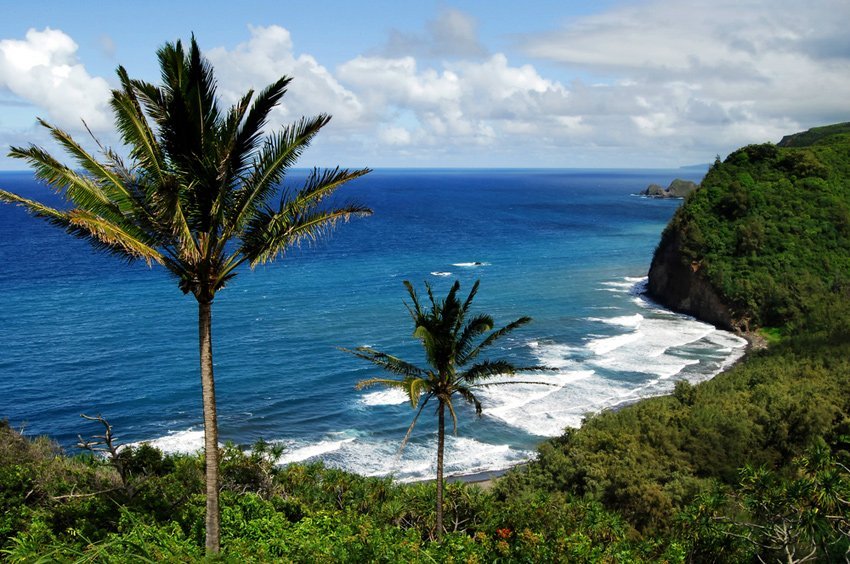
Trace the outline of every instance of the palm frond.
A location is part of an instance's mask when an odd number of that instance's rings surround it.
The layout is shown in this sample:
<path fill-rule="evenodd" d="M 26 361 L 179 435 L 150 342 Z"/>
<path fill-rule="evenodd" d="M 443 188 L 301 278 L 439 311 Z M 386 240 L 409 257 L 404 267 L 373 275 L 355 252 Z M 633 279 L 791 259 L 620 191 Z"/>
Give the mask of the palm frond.
<path fill-rule="evenodd" d="M 339 349 L 343 351 L 370 362 L 380 367 L 389 372 L 410 378 L 421 378 L 427 375 L 426 371 L 410 363 L 391 355 L 373 349 L 369 347 L 359 347 L 353 350 L 344 348 Z"/>
<path fill-rule="evenodd" d="M 25 198 L 13 193 L 4 190 L 0 190 L 0 202 L 14 204 L 23 207 L 33 216 L 43 219 L 56 226 L 66 228 L 70 225 L 70 219 L 66 212 L 55 209 L 36 201 Z"/>
<path fill-rule="evenodd" d="M 138 167 L 142 168 L 147 174 L 157 179 L 162 179 L 164 166 L 162 150 L 143 113 L 142 108 L 137 96 L 137 89 L 129 77 L 124 67 L 119 66 L 117 73 L 122 86 L 123 90 L 113 90 L 111 105 L 116 118 L 116 124 L 124 142 L 130 149 L 130 156 Z"/>
<path fill-rule="evenodd" d="M 516 367 L 508 361 L 504 360 L 499 360 L 491 361 L 487 360 L 476 364 L 464 371 L 458 378 L 468 383 L 475 383 L 481 380 L 491 378 L 497 376 L 511 376 L 517 372 Z"/>
<path fill-rule="evenodd" d="M 493 332 L 478 345 L 457 361 L 460 365 L 464 365 L 468 362 L 474 359 L 485 349 L 502 337 L 516 329 L 533 321 L 530 317 L 521 317 L 498 330 Z"/>
<path fill-rule="evenodd" d="M 50 134 L 80 166 L 84 170 L 98 180 L 102 190 L 106 193 L 109 199 L 117 205 L 123 212 L 137 207 L 138 203 L 128 191 L 118 175 L 86 151 L 66 132 L 40 119 L 40 124 L 49 130 Z"/>
<path fill-rule="evenodd" d="M 118 225 L 84 210 L 75 209 L 67 213 L 71 227 L 80 229 L 83 233 L 87 233 L 96 247 L 121 255 L 125 255 L 130 259 L 143 259 L 149 266 L 153 263 L 163 264 L 163 256 L 156 248 L 149 245 L 136 234 L 134 234 Z"/>
<path fill-rule="evenodd" d="M 327 211 L 323 210 L 300 214 L 294 217 L 284 213 L 266 213 L 256 216 L 249 224 L 242 240 L 241 251 L 252 267 L 272 260 L 278 256 L 282 256 L 288 248 L 299 245 L 305 241 L 314 241 L 330 232 L 340 221 L 346 222 L 353 216 L 363 217 L 371 213 L 370 209 L 357 205 L 352 205 Z"/>
<path fill-rule="evenodd" d="M 503 380 L 492 382 L 481 382 L 467 386 L 471 389 L 484 388 L 506 385 L 537 385 L 555 387 L 560 387 L 559 384 L 547 382 L 542 382 L 538 380 Z M 517 372 L 524 372 L 529 371 L 529 367 L 524 367 Z M 552 370 L 549 368 L 543 368 L 540 370 Z"/>
<path fill-rule="evenodd" d="M 160 88 L 148 82 L 136 79 L 130 79 L 130 86 L 143 107 L 145 111 L 156 124 L 162 124 L 167 118 L 168 110 L 166 96 L 166 87 Z"/>
<path fill-rule="evenodd" d="M 283 76 L 265 88 L 257 95 L 239 130 L 232 148 L 231 167 L 235 175 L 241 175 L 249 163 L 243 159 L 255 150 L 258 142 L 261 138 L 269 113 L 280 101 L 285 93 L 292 78 Z"/>
<path fill-rule="evenodd" d="M 407 389 L 404 380 L 400 380 L 385 378 L 368 378 L 370 379 L 361 380 L 356 383 L 355 389 L 360 390 L 380 385 L 395 389 Z"/>
<path fill-rule="evenodd" d="M 148 195 L 148 205 L 156 219 L 156 230 L 165 240 L 164 246 L 171 247 L 176 251 L 175 256 L 189 263 L 196 264 L 201 257 L 201 248 L 184 209 L 188 202 L 184 202 L 182 195 L 181 179 L 168 173 L 159 180 L 152 180 L 155 186 L 143 185 L 143 189 Z"/>
<path fill-rule="evenodd" d="M 403 284 L 407 290 L 412 302 L 413 308 L 405 302 L 405 306 L 413 319 L 415 324 L 418 322 L 418 318 L 422 316 L 422 309 L 418 297 L 414 288 L 408 280 L 404 280 Z"/>
<path fill-rule="evenodd" d="M 500 376 L 512 376 L 519 373 L 552 370 L 543 366 L 523 366 L 519 367 L 506 360 L 497 360 L 491 361 L 487 360 L 476 364 L 461 373 L 458 377 L 458 381 L 463 381 L 469 384 L 476 384 L 481 381 Z"/>
<path fill-rule="evenodd" d="M 82 209 L 73 209 L 69 211 L 60 211 L 35 201 L 27 199 L 9 192 L 0 189 L 0 201 L 22 206 L 34 216 L 43 219 L 56 226 L 64 228 L 68 233 L 87 240 L 97 248 L 119 255 L 129 260 L 144 259 L 149 265 L 153 262 L 164 264 L 163 256 L 156 249 L 150 246 L 140 239 L 138 234 L 132 234 L 122 229 L 111 222 Z"/>
<path fill-rule="evenodd" d="M 425 398 L 422 402 L 418 410 L 406 432 L 400 445 L 396 459 L 396 465 L 400 458 L 407 443 L 408 443 L 413 430 L 421 414 L 433 396 L 433 394 L 427 394 Z"/>
<path fill-rule="evenodd" d="M 323 114 L 310 118 L 304 118 L 281 131 L 268 137 L 255 160 L 252 171 L 247 177 L 243 187 L 235 195 L 235 203 L 228 217 L 227 234 L 237 233 L 257 212 L 262 206 L 267 205 L 268 198 L 274 193 L 286 170 L 294 164 L 315 135 L 329 122 L 330 116 Z"/>
<path fill-rule="evenodd" d="M 472 404 L 476 411 L 476 415 L 480 417 L 483 411 L 482 405 L 470 388 L 463 386 L 457 386 L 456 391 L 466 402 Z"/>
<path fill-rule="evenodd" d="M 480 284 L 480 280 L 476 280 L 459 312 L 454 329 L 454 335 L 459 332 L 462 325 L 474 298 L 477 293 Z"/>
<path fill-rule="evenodd" d="M 315 206 L 344 184 L 371 172 L 369 168 L 356 170 L 342 169 L 337 167 L 333 169 L 314 169 L 308 177 L 303 187 L 294 198 L 281 200 L 281 207 L 293 210 L 299 210 Z"/>
<path fill-rule="evenodd" d="M 36 178 L 44 182 L 67 200 L 82 208 L 92 209 L 98 206 L 114 206 L 98 184 L 89 177 L 81 175 L 61 163 L 48 153 L 39 147 L 32 145 L 28 148 L 12 147 L 9 156 L 27 161 L 34 170 Z"/>
<path fill-rule="evenodd" d="M 465 314 L 469 309 L 474 299 L 477 294 L 480 284 L 480 280 L 476 280 L 474 283 L 472 288 L 462 308 Z"/>
<path fill-rule="evenodd" d="M 451 400 L 451 396 L 445 398 L 440 397 L 441 403 L 447 407 L 449 411 L 452 420 L 453 426 L 453 434 L 457 436 L 457 416 L 453 404 Z"/>
<path fill-rule="evenodd" d="M 460 335 L 457 340 L 457 344 L 456 348 L 459 363 L 462 367 L 467 356 L 474 346 L 475 339 L 493 329 L 494 324 L 493 319 L 490 315 L 484 314 L 480 314 L 473 317 L 466 322 Z"/>

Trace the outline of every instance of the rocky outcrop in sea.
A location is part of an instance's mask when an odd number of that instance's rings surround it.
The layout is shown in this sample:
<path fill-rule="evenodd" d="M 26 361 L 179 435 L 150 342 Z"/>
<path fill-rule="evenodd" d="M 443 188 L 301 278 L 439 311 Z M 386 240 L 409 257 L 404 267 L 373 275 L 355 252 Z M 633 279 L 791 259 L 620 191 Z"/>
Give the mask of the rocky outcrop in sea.
<path fill-rule="evenodd" d="M 698 188 L 699 185 L 691 181 L 679 179 L 674 179 L 666 189 L 657 184 L 650 184 L 641 194 L 649 197 L 660 198 L 683 198 Z"/>

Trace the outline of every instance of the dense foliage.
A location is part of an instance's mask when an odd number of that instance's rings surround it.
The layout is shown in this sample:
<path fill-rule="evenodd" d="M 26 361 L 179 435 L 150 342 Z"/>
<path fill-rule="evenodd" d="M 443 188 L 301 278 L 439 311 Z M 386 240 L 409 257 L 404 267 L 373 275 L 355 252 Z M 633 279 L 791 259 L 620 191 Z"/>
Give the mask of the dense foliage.
<path fill-rule="evenodd" d="M 509 560 L 533 562 L 559 560 L 590 562 L 605 560 L 651 561 L 671 549 L 652 542 L 635 542 L 623 520 L 594 501 L 580 500 L 559 492 L 529 492 L 502 502 L 477 486 L 456 483 L 448 485 L 444 504 L 446 533 L 441 543 L 434 543 L 434 484 L 397 485 L 388 479 L 366 478 L 317 465 L 277 467 L 272 449 L 260 443 L 247 453 L 231 445 L 222 451 L 222 561 L 262 562 L 274 560 L 333 562 L 475 562 Z M 130 477 L 125 488 L 109 459 L 89 456 L 64 457 L 48 439 L 28 440 L 4 424 L 0 426 L 0 543 L 5 557 L 14 562 L 32 561 L 41 556 L 66 561 L 93 559 L 109 562 L 203 559 L 204 552 L 203 457 L 165 454 L 146 446 L 121 450 L 120 458 Z"/>
<path fill-rule="evenodd" d="M 834 315 L 837 307 L 845 316 L 850 298 L 850 131 L 850 124 L 840 124 L 786 137 L 780 145 L 767 144 L 747 146 L 732 153 L 721 163 L 718 159 L 708 172 L 699 190 L 691 194 L 672 220 L 662 237 L 681 237 L 682 260 L 702 272 L 742 325 L 783 327 L 789 332 L 801 330 L 803 322 L 821 324 L 820 317 Z"/>

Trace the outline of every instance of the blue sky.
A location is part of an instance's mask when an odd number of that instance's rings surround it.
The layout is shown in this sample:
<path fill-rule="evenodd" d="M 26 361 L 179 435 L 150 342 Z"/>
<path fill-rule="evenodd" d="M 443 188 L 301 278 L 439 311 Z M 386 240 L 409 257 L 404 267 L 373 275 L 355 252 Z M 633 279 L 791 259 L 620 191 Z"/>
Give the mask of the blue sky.
<path fill-rule="evenodd" d="M 783 134 L 850 119 L 850 42 L 845 27 L 850 18 L 850 4 L 846 0 L 776 1 L 528 1 L 524 2 L 444 1 L 185 2 L 156 0 L 143 3 L 43 2 L 18 3 L 0 24 L 0 169 L 23 168 L 5 156 L 9 146 L 31 143 L 51 146 L 34 120 L 40 116 L 82 137 L 81 117 L 106 144 L 116 144 L 107 103 L 118 63 L 134 77 L 157 81 L 155 50 L 165 42 L 195 36 L 216 69 L 223 103 L 229 104 L 248 88 L 260 88 L 283 73 L 294 77 L 293 85 L 274 121 L 277 127 L 303 115 L 330 112 L 335 118 L 300 161 L 302 166 L 441 167 L 669 167 L 710 161 L 746 143 L 777 141 Z"/>

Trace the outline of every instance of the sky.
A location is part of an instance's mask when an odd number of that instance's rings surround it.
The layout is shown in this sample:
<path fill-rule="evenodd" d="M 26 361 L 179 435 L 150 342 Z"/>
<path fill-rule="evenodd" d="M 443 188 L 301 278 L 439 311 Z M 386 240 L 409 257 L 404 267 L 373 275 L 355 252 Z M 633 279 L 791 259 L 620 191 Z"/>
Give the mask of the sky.
<path fill-rule="evenodd" d="M 24 169 L 25 165 L 6 156 L 10 146 L 40 145 L 59 155 L 36 118 L 42 118 L 82 140 L 89 139 L 83 121 L 104 146 L 120 147 L 108 103 L 120 64 L 133 78 L 159 82 L 156 50 L 166 42 L 195 38 L 215 69 L 222 105 L 230 106 L 250 88 L 258 90 L 285 74 L 294 79 L 269 127 L 279 128 L 306 115 L 334 115 L 297 166 L 584 168 L 668 168 L 709 162 L 749 143 L 777 142 L 783 135 L 850 119 L 850 3 L 846 0 L 596 0 L 455 1 L 315 0 L 309 2 L 148 0 L 144 3 L 43 1 L 18 3 L 0 19 L 0 170 Z"/>

